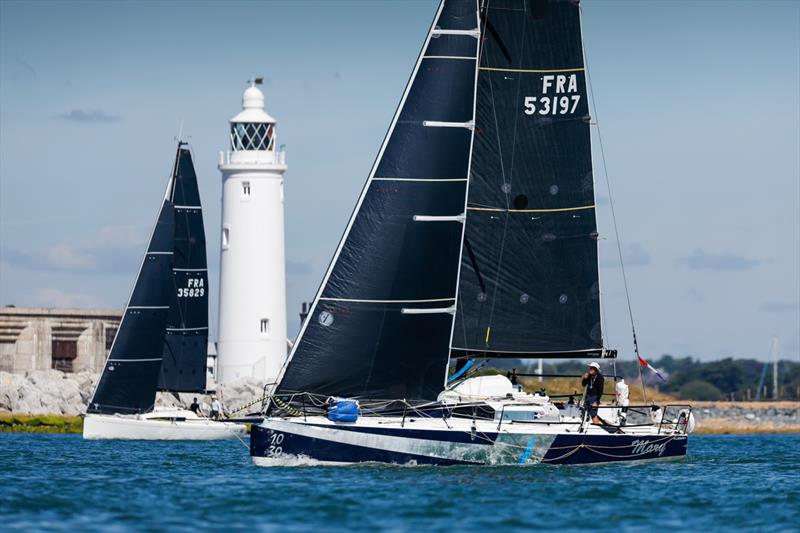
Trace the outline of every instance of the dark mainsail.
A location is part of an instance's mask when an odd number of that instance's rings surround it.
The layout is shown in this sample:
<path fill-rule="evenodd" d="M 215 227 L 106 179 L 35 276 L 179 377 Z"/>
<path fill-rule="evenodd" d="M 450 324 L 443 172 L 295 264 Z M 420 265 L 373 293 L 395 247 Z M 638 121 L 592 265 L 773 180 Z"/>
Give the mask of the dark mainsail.
<path fill-rule="evenodd" d="M 597 240 L 588 108 L 578 2 L 571 0 L 488 0 L 482 13 L 483 38 L 476 104 L 476 131 L 473 151 L 466 226 L 460 278 L 458 309 L 454 328 L 452 356 L 523 357 L 562 357 L 600 354 L 602 347 L 598 279 Z"/>
<path fill-rule="evenodd" d="M 163 391 L 184 392 L 198 392 L 206 390 L 207 343 L 208 337 L 208 293 L 207 260 L 203 219 L 197 180 L 190 150 L 180 145 L 176 158 L 171 201 L 175 211 L 174 247 L 169 317 L 166 326 L 166 333 L 158 389 Z"/>
<path fill-rule="evenodd" d="M 174 211 L 170 200 L 171 180 L 131 295 L 123 316 L 103 371 L 87 410 L 90 413 L 138 413 L 150 410 L 154 404 L 165 336 L 165 330 L 170 311 L 169 301 L 170 297 L 173 253 Z"/>
<path fill-rule="evenodd" d="M 276 394 L 298 392 L 356 397 L 434 399 L 441 390 L 446 371 L 456 291 L 473 126 L 478 32 L 477 0 L 448 0 L 440 5 L 392 123 L 356 207 L 293 350 Z"/>

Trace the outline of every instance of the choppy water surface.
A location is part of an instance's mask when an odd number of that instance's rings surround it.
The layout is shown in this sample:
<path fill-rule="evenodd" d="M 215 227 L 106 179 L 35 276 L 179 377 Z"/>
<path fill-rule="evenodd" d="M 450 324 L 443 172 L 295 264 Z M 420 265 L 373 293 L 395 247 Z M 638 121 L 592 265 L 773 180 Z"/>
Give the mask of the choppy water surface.
<path fill-rule="evenodd" d="M 373 465 L 347 466 L 300 466 L 261 468 L 252 465 L 245 447 L 239 441 L 190 443 L 84 441 L 79 435 L 0 434 L 0 529 L 21 528 L 73 530 L 246 529 L 269 531 L 350 530 L 440 531 L 603 530 L 649 531 L 658 528 L 700 531 L 747 529 L 763 531 L 797 531 L 800 523 L 800 435 L 750 436 L 691 436 L 689 458 L 679 462 L 597 466 L 422 467 Z"/>

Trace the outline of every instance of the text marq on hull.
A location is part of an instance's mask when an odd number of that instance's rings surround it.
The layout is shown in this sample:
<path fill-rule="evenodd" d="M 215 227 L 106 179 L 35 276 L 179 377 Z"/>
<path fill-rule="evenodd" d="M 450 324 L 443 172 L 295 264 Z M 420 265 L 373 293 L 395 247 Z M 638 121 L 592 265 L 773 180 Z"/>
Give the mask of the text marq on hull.
<path fill-rule="evenodd" d="M 208 284 L 204 226 L 196 175 L 189 149 L 179 142 L 172 174 L 152 234 L 116 335 L 99 381 L 89 402 L 84 427 L 84 438 L 197 439 L 230 438 L 235 433 L 243 433 L 244 426 L 215 422 L 196 416 L 193 412 L 177 409 L 155 410 L 156 392 L 204 392 L 206 388 L 206 371 L 208 328 Z"/>
<path fill-rule="evenodd" d="M 450 358 L 548 358 L 616 356 L 604 347 L 601 323 L 596 221 L 587 94 L 578 2 L 570 0 L 445 0 L 440 4 L 384 142 L 276 388 L 269 416 L 251 435 L 251 452 L 257 459 L 289 452 L 328 461 L 504 462 L 515 461 L 586 462 L 654 457 L 631 452 L 664 443 L 669 456 L 685 454 L 685 432 L 675 420 L 654 430 L 588 428 L 579 415 L 557 407 L 546 396 L 525 394 L 506 379 L 470 378 L 444 391 Z M 326 419 L 320 403 L 329 397 L 359 398 L 365 415 L 350 422 Z M 613 458 L 585 452 L 558 455 L 561 448 L 572 449 L 576 437 L 599 450 L 611 439 L 628 452 Z"/>

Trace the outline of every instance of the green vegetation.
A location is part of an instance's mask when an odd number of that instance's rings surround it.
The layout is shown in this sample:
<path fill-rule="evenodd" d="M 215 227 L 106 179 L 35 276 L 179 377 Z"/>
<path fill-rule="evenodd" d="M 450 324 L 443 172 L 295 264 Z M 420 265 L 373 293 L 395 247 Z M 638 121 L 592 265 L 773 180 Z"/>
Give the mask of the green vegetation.
<path fill-rule="evenodd" d="M 82 433 L 83 419 L 77 416 L 47 415 L 25 415 L 4 413 L 0 415 L 0 432 L 57 433 Z"/>
<path fill-rule="evenodd" d="M 664 355 L 657 359 L 648 360 L 667 380 L 662 382 L 650 369 L 643 368 L 642 372 L 646 385 L 665 395 L 685 400 L 725 400 L 746 401 L 755 399 L 765 363 L 754 359 L 736 359 L 728 358 L 704 363 L 691 357 L 677 358 L 670 355 Z M 800 362 L 781 360 L 779 364 L 779 400 L 800 400 Z M 582 374 L 585 370 L 586 361 L 568 360 L 543 364 L 544 374 Z M 637 361 L 616 360 L 616 373 L 625 378 L 630 387 L 632 395 L 639 389 L 639 370 Z M 536 365 L 531 361 L 507 361 L 504 366 L 508 368 L 515 367 L 518 372 L 535 373 Z M 773 399 L 772 380 L 772 364 L 767 369 L 764 385 L 766 393 L 762 390 L 761 399 Z M 606 369 L 605 374 L 611 373 Z"/>
<path fill-rule="evenodd" d="M 702 401 L 717 401 L 723 398 L 722 392 L 712 384 L 702 380 L 694 380 L 685 384 L 679 389 L 678 393 L 681 398 Z"/>
<path fill-rule="evenodd" d="M 687 393 L 697 389 L 699 384 L 704 382 L 713 386 L 721 393 L 723 399 L 742 401 L 756 398 L 760 380 L 765 367 L 765 362 L 752 359 L 738 359 L 726 358 L 718 361 L 702 362 L 690 357 L 680 358 L 664 355 L 653 364 L 657 368 L 664 369 L 669 379 L 660 388 L 666 392 L 676 392 L 686 399 L 695 399 L 689 396 L 683 396 L 683 387 L 694 383 Z M 778 399 L 785 400 L 797 400 L 800 389 L 800 363 L 783 360 L 778 363 L 779 370 Z M 766 395 L 762 389 L 762 399 L 771 399 L 775 398 L 772 385 L 772 365 L 768 365 L 765 382 Z M 713 393 L 710 389 L 706 388 L 705 391 Z"/>

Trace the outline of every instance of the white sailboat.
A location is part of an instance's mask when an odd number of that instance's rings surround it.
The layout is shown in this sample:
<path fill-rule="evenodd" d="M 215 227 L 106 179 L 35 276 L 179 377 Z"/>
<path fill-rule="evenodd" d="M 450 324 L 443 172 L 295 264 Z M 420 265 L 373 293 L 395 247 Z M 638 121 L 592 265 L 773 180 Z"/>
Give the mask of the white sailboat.
<path fill-rule="evenodd" d="M 208 277 L 202 212 L 195 171 L 189 149 L 179 142 L 173 172 L 148 247 L 102 374 L 89 403 L 84 421 L 83 436 L 87 439 L 210 440 L 233 438 L 247 434 L 244 424 L 212 420 L 185 409 L 155 408 L 156 392 L 204 392 L 206 388 L 206 358 L 208 331 Z"/>
<path fill-rule="evenodd" d="M 83 435 L 84 439 L 147 440 L 223 440 L 246 436 L 246 426 L 235 422 L 219 421 L 198 415 L 192 411 L 184 409 L 155 407 L 152 411 L 139 414 L 87 414 L 84 420 Z"/>
<path fill-rule="evenodd" d="M 257 464 L 269 465 L 293 455 L 336 464 L 369 461 L 428 464 L 569 464 L 673 458 L 685 455 L 692 417 L 690 406 L 629 406 L 625 384 L 619 383 L 620 404 L 599 404 L 600 424 L 592 424 L 588 411 L 573 402 L 525 392 L 505 376 L 476 376 L 477 361 L 503 359 L 614 358 L 617 352 L 606 347 L 601 326 L 595 204 L 585 72 L 578 2 L 570 0 L 444 0 L 439 6 L 393 120 L 354 211 L 271 398 L 265 421 L 251 430 L 251 454 Z M 464 365 L 448 379 L 451 360 Z"/>

